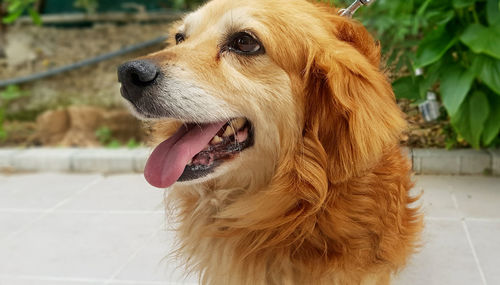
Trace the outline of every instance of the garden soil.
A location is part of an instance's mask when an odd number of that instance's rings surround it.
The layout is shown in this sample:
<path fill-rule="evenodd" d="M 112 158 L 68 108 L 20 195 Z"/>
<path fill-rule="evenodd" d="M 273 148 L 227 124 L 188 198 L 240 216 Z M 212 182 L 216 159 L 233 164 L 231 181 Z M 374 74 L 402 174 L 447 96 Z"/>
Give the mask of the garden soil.
<path fill-rule="evenodd" d="M 100 25 L 89 28 L 66 28 L 23 26 L 9 28 L 7 35 L 6 58 L 0 58 L 0 79 L 9 79 L 32 74 L 63 66 L 100 55 L 118 50 L 124 47 L 156 38 L 167 33 L 169 24 L 153 24 L 145 25 L 137 24 L 117 26 L 111 24 Z M 163 48 L 166 44 L 161 44 L 149 48 L 56 76 L 22 85 L 27 96 L 9 107 L 9 113 L 13 114 L 25 112 L 40 112 L 62 106 L 75 105 L 89 105 L 109 108 L 121 107 L 122 105 L 116 73 L 116 69 L 119 64 L 129 59 Z"/>

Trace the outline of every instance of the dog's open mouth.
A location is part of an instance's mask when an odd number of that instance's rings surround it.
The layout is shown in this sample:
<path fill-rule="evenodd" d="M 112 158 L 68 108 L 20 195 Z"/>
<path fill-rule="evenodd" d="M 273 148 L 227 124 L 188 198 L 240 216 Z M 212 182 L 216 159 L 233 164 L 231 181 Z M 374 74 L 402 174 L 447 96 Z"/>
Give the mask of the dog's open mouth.
<path fill-rule="evenodd" d="M 195 124 L 189 123 L 184 125 L 171 137 L 167 140 L 161 143 L 152 153 L 146 165 L 145 172 L 145 178 L 152 185 L 159 188 L 165 188 L 170 186 L 177 181 L 187 181 L 201 178 L 213 172 L 215 168 L 224 162 L 233 158 L 243 150 L 253 145 L 253 129 L 250 121 L 244 118 L 237 118 L 226 122 L 222 122 L 202 124 Z"/>

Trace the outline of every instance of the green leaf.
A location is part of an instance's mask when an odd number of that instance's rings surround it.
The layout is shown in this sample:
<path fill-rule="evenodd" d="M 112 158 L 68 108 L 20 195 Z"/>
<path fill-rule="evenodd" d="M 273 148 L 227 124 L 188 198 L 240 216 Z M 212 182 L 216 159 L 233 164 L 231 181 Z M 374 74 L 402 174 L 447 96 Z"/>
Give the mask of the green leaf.
<path fill-rule="evenodd" d="M 18 10 L 12 13 L 10 13 L 5 17 L 2 19 L 3 23 L 7 24 L 11 24 L 12 23 L 16 20 L 22 15 L 23 11 L 22 9 L 20 10 Z"/>
<path fill-rule="evenodd" d="M 0 141 L 5 141 L 7 138 L 7 132 L 5 130 L 1 129 L 0 130 Z"/>
<path fill-rule="evenodd" d="M 445 65 L 447 61 L 445 60 L 441 60 L 425 68 L 423 76 L 423 80 L 422 78 L 419 83 L 419 87 L 420 97 L 424 99 L 426 99 L 427 92 L 433 88 L 431 87 L 435 84 L 439 77 L 443 65 Z"/>
<path fill-rule="evenodd" d="M 464 8 L 472 5 L 476 3 L 474 2 L 477 2 L 477 0 L 453 0 L 453 7 L 457 9 Z"/>
<path fill-rule="evenodd" d="M 451 123 L 460 135 L 475 148 L 480 148 L 480 141 L 484 126 L 489 114 L 490 109 L 488 100 L 484 92 L 476 91 L 464 101 L 458 112 L 457 112 L 455 116 L 451 117 Z"/>
<path fill-rule="evenodd" d="M 24 8 L 25 3 L 22 2 L 24 1 L 12 1 L 14 2 L 10 2 L 7 8 L 7 12 L 10 14 L 20 11 L 24 10 L 25 6 Z"/>
<path fill-rule="evenodd" d="M 490 145 L 499 134 L 500 132 L 500 96 L 490 95 L 488 97 L 491 111 L 489 116 L 485 124 L 484 131 L 482 137 L 483 144 L 486 146 Z"/>
<path fill-rule="evenodd" d="M 417 14 L 416 15 L 420 17 L 423 16 L 427 8 L 432 1 L 433 0 L 425 0 L 425 2 L 421 5 L 417 11 Z"/>
<path fill-rule="evenodd" d="M 450 116 L 454 116 L 463 102 L 470 90 L 473 80 L 474 82 L 475 74 L 472 70 L 463 68 L 457 64 L 452 66 L 447 67 L 441 75 L 441 84 L 440 89 L 444 105 Z"/>
<path fill-rule="evenodd" d="M 428 20 L 432 22 L 434 22 L 438 25 L 443 25 L 447 23 L 452 20 L 455 16 L 455 11 L 453 10 L 451 10 L 446 12 L 436 11 L 434 15 L 431 14 L 427 15 L 429 18 Z"/>
<path fill-rule="evenodd" d="M 498 95 L 500 95 L 500 60 L 492 58 L 487 56 L 479 55 L 473 61 L 472 68 L 477 75 L 479 79 L 491 89 Z"/>
<path fill-rule="evenodd" d="M 120 148 L 121 146 L 120 142 L 117 140 L 113 140 L 105 147 L 109 148 L 114 149 Z"/>
<path fill-rule="evenodd" d="M 0 106 L 0 142 L 5 141 L 7 137 L 7 132 L 5 131 L 3 126 L 5 118 L 5 107 L 1 105 Z"/>
<path fill-rule="evenodd" d="M 413 32 L 411 33 L 415 34 L 418 32 L 419 26 L 418 22 L 423 16 L 426 11 L 427 8 L 432 1 L 433 0 L 425 0 L 425 1 L 420 7 L 417 11 L 417 12 L 414 18 L 413 29 L 412 28 Z"/>
<path fill-rule="evenodd" d="M 456 9 L 466 8 L 471 6 L 475 5 L 476 2 L 478 2 L 478 0 L 453 0 L 453 7 Z"/>
<path fill-rule="evenodd" d="M 488 23 L 492 26 L 493 26 L 500 23 L 500 1 L 496 0 L 488 0 L 486 10 Z"/>
<path fill-rule="evenodd" d="M 476 53 L 483 53 L 500 59 L 500 25 L 489 27 L 485 27 L 479 24 L 470 24 L 460 38 L 461 41 L 470 48 Z"/>
<path fill-rule="evenodd" d="M 126 145 L 127 145 L 127 148 L 131 149 L 138 148 L 140 145 L 140 143 L 138 142 L 133 138 L 129 140 Z"/>
<path fill-rule="evenodd" d="M 18 86 L 14 85 L 9 85 L 5 90 L 5 91 L 0 92 L 0 99 L 4 100 L 5 101 L 9 101 L 20 98 L 21 97 L 24 95 L 20 88 Z"/>
<path fill-rule="evenodd" d="M 95 133 L 96 138 L 97 138 L 102 145 L 106 144 L 110 142 L 112 138 L 112 134 L 111 130 L 107 127 L 105 126 L 101 126 L 103 127 L 98 128 Z"/>
<path fill-rule="evenodd" d="M 415 100 L 420 99 L 420 95 L 418 91 L 418 86 L 412 76 L 406 76 L 408 77 L 404 77 L 400 78 L 393 82 L 393 87 L 396 97 L 396 98 L 400 99 L 403 98 Z"/>
<path fill-rule="evenodd" d="M 446 52 L 450 48 L 454 45 L 457 40 L 452 33 L 447 32 L 444 25 L 442 25 L 433 31 L 427 34 L 420 44 L 417 51 L 417 55 L 415 64 L 415 68 L 420 68 L 431 64 L 439 60 Z"/>
<path fill-rule="evenodd" d="M 0 105 L 0 130 L 4 129 L 3 128 L 3 124 L 5 119 L 5 107 Z"/>
<path fill-rule="evenodd" d="M 31 7 L 28 11 L 32 20 L 33 21 L 35 25 L 41 26 L 42 25 L 42 21 L 40 16 L 38 12 L 32 8 Z"/>

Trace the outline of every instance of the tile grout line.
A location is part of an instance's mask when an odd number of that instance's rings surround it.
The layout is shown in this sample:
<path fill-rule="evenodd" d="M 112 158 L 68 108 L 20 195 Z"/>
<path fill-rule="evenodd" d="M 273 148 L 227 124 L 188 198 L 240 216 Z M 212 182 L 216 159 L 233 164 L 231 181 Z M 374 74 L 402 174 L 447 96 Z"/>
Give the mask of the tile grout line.
<path fill-rule="evenodd" d="M 469 221 L 473 221 L 488 222 L 500 222 L 500 218 L 473 218 L 469 217 L 465 220 Z"/>
<path fill-rule="evenodd" d="M 459 221 L 460 221 L 464 218 L 458 217 L 437 217 L 425 216 L 425 218 L 424 219 L 428 221 L 452 221 L 454 222 Z"/>
<path fill-rule="evenodd" d="M 462 225 L 466 234 L 467 239 L 477 266 L 480 276 L 484 285 L 487 285 L 487 282 L 483 271 L 476 251 L 472 241 L 468 227 L 465 220 L 463 220 L 462 223 Z"/>
<path fill-rule="evenodd" d="M 145 243 L 137 247 L 132 253 L 126 260 L 124 264 L 121 266 L 114 272 L 111 275 L 104 283 L 106 285 L 111 283 L 116 280 L 115 279 L 131 262 L 139 253 L 140 251 L 146 247 L 149 243 L 149 241 L 153 240 L 156 235 L 163 229 L 163 224 L 159 229 L 155 230 L 145 242 Z"/>
<path fill-rule="evenodd" d="M 484 272 L 481 265 L 475 248 L 472 239 L 470 235 L 470 232 L 466 223 L 466 217 L 464 217 L 461 222 L 464 231 L 475 262 L 480 276 L 482 281 L 483 285 L 487 285 L 487 283 Z M 459 210 L 459 206 L 458 201 L 455 194 L 451 192 L 451 197 L 456 210 Z"/>
<path fill-rule="evenodd" d="M 462 217 L 440 217 L 434 216 L 436 217 L 430 216 L 425 216 L 425 219 L 431 221 L 461 221 L 465 219 L 468 221 L 472 221 L 489 222 L 500 222 L 500 218 L 476 218 L 466 217 L 468 218 Z"/>
<path fill-rule="evenodd" d="M 46 217 L 48 215 L 52 213 L 58 208 L 62 206 L 70 201 L 75 197 L 89 189 L 93 186 L 99 182 L 103 180 L 103 176 L 99 176 L 86 185 L 81 189 L 77 191 L 72 195 L 61 201 L 51 208 L 48 209 L 40 213 L 42 214 L 36 218 L 24 227 L 8 235 L 0 241 L 3 242 L 7 241 L 29 229 L 32 225 Z"/>

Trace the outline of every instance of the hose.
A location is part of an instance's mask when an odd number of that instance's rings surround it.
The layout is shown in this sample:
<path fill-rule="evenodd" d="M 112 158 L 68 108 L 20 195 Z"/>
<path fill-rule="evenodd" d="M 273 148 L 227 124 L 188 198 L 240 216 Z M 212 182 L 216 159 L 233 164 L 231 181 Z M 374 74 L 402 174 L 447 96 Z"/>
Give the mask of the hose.
<path fill-rule="evenodd" d="M 0 80 L 0 88 L 6 87 L 10 85 L 17 85 L 53 76 L 58 74 L 63 73 L 97 63 L 119 56 L 138 50 L 164 42 L 169 37 L 165 35 L 152 40 L 128 46 L 120 50 L 101 55 L 93 58 L 83 60 L 79 62 L 65 66 L 56 68 L 46 71 L 22 77 L 4 80 Z"/>

